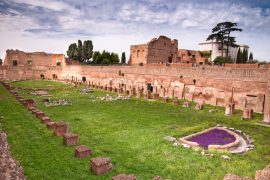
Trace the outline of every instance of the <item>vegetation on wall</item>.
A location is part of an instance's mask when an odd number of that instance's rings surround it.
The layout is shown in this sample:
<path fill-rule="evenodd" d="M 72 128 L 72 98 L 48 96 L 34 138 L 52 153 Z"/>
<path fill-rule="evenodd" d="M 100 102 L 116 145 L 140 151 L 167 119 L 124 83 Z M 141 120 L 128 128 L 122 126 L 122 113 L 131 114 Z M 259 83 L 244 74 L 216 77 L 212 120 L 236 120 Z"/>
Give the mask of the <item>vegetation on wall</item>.
<path fill-rule="evenodd" d="M 88 61 L 92 58 L 93 52 L 93 45 L 91 40 L 85 40 L 82 44 L 82 41 L 80 40 L 78 40 L 78 44 L 74 43 L 70 44 L 68 49 L 67 51 L 67 55 L 71 60 L 78 61 L 82 63 L 84 63 Z"/>
<path fill-rule="evenodd" d="M 226 46 L 226 55 L 225 57 L 228 57 L 229 49 L 229 47 L 237 47 L 238 45 L 236 44 L 235 37 L 233 37 L 231 36 L 231 32 L 238 31 L 242 32 L 242 29 L 238 28 L 237 27 L 237 23 L 229 22 L 220 22 L 222 23 L 218 23 L 212 30 L 212 34 L 209 35 L 207 39 L 208 42 L 210 40 L 215 41 L 221 43 L 221 51 L 222 55 L 220 56 L 224 57 L 224 49 L 225 50 L 224 46 Z"/>
<path fill-rule="evenodd" d="M 211 57 L 212 51 L 200 51 L 202 57 L 208 58 Z"/>

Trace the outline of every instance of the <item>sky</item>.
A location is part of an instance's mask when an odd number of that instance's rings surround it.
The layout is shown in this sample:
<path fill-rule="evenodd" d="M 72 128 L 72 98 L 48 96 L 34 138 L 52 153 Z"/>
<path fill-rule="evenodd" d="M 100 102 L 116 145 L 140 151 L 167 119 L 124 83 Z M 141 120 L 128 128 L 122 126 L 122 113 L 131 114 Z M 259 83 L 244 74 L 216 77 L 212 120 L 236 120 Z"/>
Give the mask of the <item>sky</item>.
<path fill-rule="evenodd" d="M 212 28 L 219 22 L 228 21 L 236 22 L 243 31 L 232 33 L 236 38 L 237 44 L 245 44 L 249 46 L 254 58 L 263 61 L 270 61 L 270 0 L 131 0 L 21 0 L 0 0 L 0 58 L 4 59 L 6 49 L 17 49 L 29 52 L 40 51 L 44 51 L 50 53 L 61 53 L 66 54 L 69 44 L 76 42 L 78 39 L 85 40 L 93 40 L 94 50 L 102 51 L 103 49 L 119 53 L 125 52 L 129 57 L 130 45 L 146 43 L 152 39 L 161 35 L 164 35 L 172 39 L 178 39 L 179 49 L 188 49 L 199 50 L 198 43 L 204 42 L 210 33 Z"/>

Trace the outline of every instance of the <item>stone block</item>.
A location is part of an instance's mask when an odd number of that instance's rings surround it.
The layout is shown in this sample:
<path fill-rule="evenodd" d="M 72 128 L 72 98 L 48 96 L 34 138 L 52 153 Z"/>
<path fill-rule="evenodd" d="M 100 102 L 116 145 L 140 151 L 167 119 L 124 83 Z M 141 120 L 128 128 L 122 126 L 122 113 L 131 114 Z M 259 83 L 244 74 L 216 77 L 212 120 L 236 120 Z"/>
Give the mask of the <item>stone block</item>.
<path fill-rule="evenodd" d="M 69 133 L 67 133 L 63 135 L 63 144 L 66 146 L 73 146 L 78 144 L 79 138 L 77 134 Z"/>
<path fill-rule="evenodd" d="M 36 107 L 32 106 L 33 107 L 28 107 L 28 110 L 31 111 L 36 110 Z"/>
<path fill-rule="evenodd" d="M 34 114 L 35 115 L 38 111 L 39 113 L 39 110 L 35 108 L 36 109 L 31 110 L 32 114 Z"/>
<path fill-rule="evenodd" d="M 176 99 L 173 100 L 173 105 L 179 105 L 179 101 Z"/>
<path fill-rule="evenodd" d="M 163 102 L 164 102 L 168 103 L 169 101 L 169 97 L 163 97 Z"/>
<path fill-rule="evenodd" d="M 29 107 L 35 106 L 35 103 L 33 99 L 27 99 L 25 102 L 25 106 L 28 108 Z"/>
<path fill-rule="evenodd" d="M 197 103 L 195 107 L 195 109 L 200 110 L 204 109 L 203 108 L 203 103 Z"/>
<path fill-rule="evenodd" d="M 136 176 L 132 174 L 127 174 L 129 175 L 125 174 L 120 174 L 111 178 L 113 179 L 111 180 L 136 180 Z"/>
<path fill-rule="evenodd" d="M 249 108 L 245 108 L 244 110 L 243 108 L 243 114 L 242 118 L 245 119 L 251 119 L 252 118 L 253 110 Z"/>
<path fill-rule="evenodd" d="M 225 115 L 232 115 L 234 111 L 235 105 L 232 103 L 228 103 L 227 105 L 226 103 L 225 110 Z"/>
<path fill-rule="evenodd" d="M 160 176 L 156 176 L 151 179 L 153 180 L 163 180 Z"/>
<path fill-rule="evenodd" d="M 45 116 L 45 113 L 41 111 L 37 111 L 36 113 L 36 117 L 40 119 Z"/>
<path fill-rule="evenodd" d="M 45 116 L 41 118 L 41 122 L 44 124 L 49 124 L 47 123 L 51 122 L 50 118 L 46 116 Z"/>
<path fill-rule="evenodd" d="M 110 172 L 113 168 L 113 166 L 111 162 L 111 159 L 106 157 L 98 157 L 91 159 L 91 164 L 90 162 L 91 169 L 93 173 L 99 176 L 100 175 Z"/>
<path fill-rule="evenodd" d="M 63 122 L 56 122 L 55 124 L 54 131 L 54 135 L 57 136 L 62 136 L 67 133 L 68 129 L 67 126 L 68 125 Z"/>
<path fill-rule="evenodd" d="M 190 103 L 187 101 L 185 101 L 183 105 L 184 108 L 186 108 L 190 107 Z"/>
<path fill-rule="evenodd" d="M 75 148 L 75 156 L 78 158 L 83 158 L 89 156 L 91 153 L 92 155 L 92 150 L 88 147 L 84 145 L 81 145 Z"/>
<path fill-rule="evenodd" d="M 55 122 L 48 122 L 47 124 L 47 128 L 54 130 L 55 128 Z"/>

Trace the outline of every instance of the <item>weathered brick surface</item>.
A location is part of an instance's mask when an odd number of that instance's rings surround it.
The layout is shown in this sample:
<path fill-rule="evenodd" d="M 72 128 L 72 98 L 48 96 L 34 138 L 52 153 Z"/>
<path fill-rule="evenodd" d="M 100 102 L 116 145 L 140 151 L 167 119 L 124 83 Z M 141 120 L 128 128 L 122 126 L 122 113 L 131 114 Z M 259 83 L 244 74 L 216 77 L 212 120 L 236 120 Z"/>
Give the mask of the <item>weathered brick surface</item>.
<path fill-rule="evenodd" d="M 106 157 L 95 157 L 97 158 L 92 158 L 90 163 L 91 169 L 91 171 L 95 174 L 99 176 L 100 175 L 110 172 L 113 168 L 113 166 L 111 162 L 111 159 Z"/>
<path fill-rule="evenodd" d="M 55 124 L 54 131 L 54 135 L 57 136 L 62 136 L 67 133 L 68 129 L 67 124 L 65 124 L 65 123 L 61 121 L 62 122 L 56 122 Z"/>
<path fill-rule="evenodd" d="M 78 144 L 79 140 L 79 136 L 76 134 L 71 133 L 67 133 L 63 135 L 63 144 L 66 146 L 73 146 Z"/>
<path fill-rule="evenodd" d="M 84 145 L 81 145 L 75 148 L 75 156 L 79 158 L 83 158 L 88 156 L 93 153 L 92 149 Z"/>
<path fill-rule="evenodd" d="M 44 116 L 41 118 L 41 122 L 44 124 L 49 124 L 47 123 L 51 122 L 50 118 L 46 116 Z"/>

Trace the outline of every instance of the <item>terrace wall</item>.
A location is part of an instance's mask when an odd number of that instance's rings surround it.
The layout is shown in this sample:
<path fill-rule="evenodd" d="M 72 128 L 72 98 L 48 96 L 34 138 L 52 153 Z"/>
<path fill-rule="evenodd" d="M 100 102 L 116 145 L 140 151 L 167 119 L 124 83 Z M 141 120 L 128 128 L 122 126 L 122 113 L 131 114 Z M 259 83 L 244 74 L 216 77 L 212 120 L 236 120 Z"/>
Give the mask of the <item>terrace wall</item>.
<path fill-rule="evenodd" d="M 174 98 L 182 98 L 197 101 L 204 101 L 209 104 L 223 106 L 230 101 L 233 100 L 237 108 L 251 107 L 256 112 L 264 113 L 264 107 L 269 108 L 270 115 L 270 105 L 266 105 L 270 99 L 265 101 L 265 95 L 267 91 L 267 87 L 269 72 L 268 68 L 240 67 L 210 67 L 212 66 L 196 67 L 183 66 L 180 64 L 172 64 L 168 67 L 166 64 L 139 66 L 96 66 L 74 65 L 67 65 L 62 62 L 60 67 L 56 65 L 55 59 L 61 59 L 62 55 L 48 55 L 48 64 L 40 64 L 37 57 L 30 54 L 32 59 L 36 64 L 29 66 L 25 60 L 29 58 L 28 56 L 20 55 L 18 59 L 18 65 L 14 66 L 10 63 L 13 57 L 6 56 L 6 65 L 0 67 L 0 79 L 15 80 L 40 79 L 42 74 L 47 79 L 51 79 L 55 78 L 63 80 L 70 80 L 80 82 L 82 81 L 82 76 L 86 78 L 87 83 L 104 86 L 136 92 L 141 88 L 146 95 L 148 83 L 153 86 L 153 93 L 157 93 L 160 97 L 168 96 Z M 18 53 L 21 54 L 20 50 Z"/>

